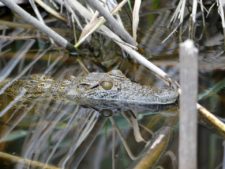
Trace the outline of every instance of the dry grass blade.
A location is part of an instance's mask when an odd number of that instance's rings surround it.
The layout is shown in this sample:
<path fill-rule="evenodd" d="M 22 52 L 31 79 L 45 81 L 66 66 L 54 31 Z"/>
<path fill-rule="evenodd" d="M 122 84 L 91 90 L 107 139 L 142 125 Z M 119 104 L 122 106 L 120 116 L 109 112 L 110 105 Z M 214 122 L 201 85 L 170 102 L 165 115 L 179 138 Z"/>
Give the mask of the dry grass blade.
<path fill-rule="evenodd" d="M 100 17 L 99 19 L 98 17 L 98 22 L 96 22 L 96 25 L 88 31 L 87 30 L 86 34 L 82 32 L 82 36 L 79 40 L 75 45 L 75 47 L 77 47 L 89 36 L 95 31 L 97 31 L 101 33 L 106 32 L 106 34 L 114 34 L 113 37 L 115 34 L 111 31 L 107 28 L 107 27 L 103 25 L 105 21 L 106 20 L 102 17 Z M 90 11 L 77 1 L 67 0 L 68 5 L 75 11 L 76 11 L 87 20 L 92 20 L 92 13 Z M 115 7 L 112 11 L 112 15 L 116 14 L 123 6 L 124 5 L 126 4 L 127 0 L 123 0 L 123 1 L 119 3 L 117 7 Z M 117 40 L 116 41 L 131 47 L 134 48 L 136 48 L 135 47 L 123 41 L 116 35 L 118 38 L 114 39 L 112 38 L 113 40 Z M 99 28 L 99 30 L 96 29 Z M 87 36 L 85 35 L 88 34 Z"/>
<path fill-rule="evenodd" d="M 37 7 L 34 1 L 35 0 L 29 0 L 31 6 L 35 14 L 39 21 L 43 23 L 44 24 L 45 24 L 43 19 L 38 8 Z"/>
<path fill-rule="evenodd" d="M 204 8 L 203 1 L 201 0 L 200 0 L 199 4 L 200 2 L 200 7 L 202 15 L 203 27 L 207 26 L 206 25 L 205 21 Z"/>
<path fill-rule="evenodd" d="M 86 13 L 89 13 L 89 11 L 85 8 L 78 2 L 68 0 L 68 2 L 71 6 L 72 4 L 72 8 L 80 12 L 78 13 L 83 14 L 84 17 L 88 17 L 85 19 L 92 20 L 85 27 L 82 31 L 81 35 L 78 42 L 75 45 L 75 47 L 77 47 L 82 43 L 84 42 L 86 38 L 90 36 L 95 31 L 104 24 L 106 20 L 102 17 L 98 18 L 95 18 L 95 14 L 91 19 L 91 13 L 89 14 Z M 127 2 L 127 0 L 124 0 L 118 4 L 111 12 L 112 15 L 115 15 Z M 86 14 L 87 14 L 88 15 L 84 15 Z"/>
<path fill-rule="evenodd" d="M 225 2 L 222 0 L 218 0 L 217 3 L 217 4 L 219 8 L 217 9 L 219 9 L 219 13 L 221 17 L 222 23 L 222 27 L 225 28 L 225 22 L 224 15 L 224 11 L 223 7 L 225 4 Z"/>
<path fill-rule="evenodd" d="M 76 164 L 72 167 L 77 168 L 78 168 L 78 167 L 80 163 L 83 159 L 90 147 L 93 143 L 98 135 L 100 130 L 102 129 L 104 124 L 105 124 L 106 120 L 106 118 L 102 117 L 98 117 L 98 118 L 95 124 L 91 130 L 91 131 L 87 136 L 87 137 L 76 150 L 74 157 L 76 158 L 74 164 Z"/>
<path fill-rule="evenodd" d="M 28 40 L 21 48 L 18 52 L 8 63 L 0 72 L 0 82 L 1 82 L 6 79 L 13 70 L 17 65 L 18 63 L 30 49 L 35 42 L 34 40 Z"/>
<path fill-rule="evenodd" d="M 14 2 L 10 0 L 1 0 L 5 5 L 13 11 L 20 15 L 25 21 L 31 23 L 33 25 L 35 25 L 35 27 L 45 33 L 56 42 L 56 43 L 69 50 L 73 50 L 75 51 L 72 44 L 71 44 L 64 38 L 47 26 L 41 22 L 24 10 Z"/>
<path fill-rule="evenodd" d="M 132 22 L 133 36 L 133 37 L 136 42 L 137 36 L 137 32 L 139 21 L 139 14 L 141 2 L 141 0 L 135 0 L 133 11 L 132 18 L 133 16 L 132 20 L 133 18 Z"/>
<path fill-rule="evenodd" d="M 194 39 L 195 35 L 195 30 L 196 16 L 197 12 L 198 2 L 197 0 L 193 0 L 192 11 L 191 18 L 192 16 L 192 23 L 190 24 L 191 26 L 190 31 L 190 35 L 191 39 Z"/>
<path fill-rule="evenodd" d="M 99 11 L 100 14 L 109 22 L 111 29 L 121 37 L 128 43 L 134 46 L 136 46 L 136 42 L 124 28 L 124 27 L 121 26 L 117 21 L 111 14 L 110 12 L 103 7 L 99 1 L 95 0 L 87 0 L 88 4 L 93 8 L 98 11 Z"/>
<path fill-rule="evenodd" d="M 170 22 L 172 23 L 176 21 L 176 19 L 179 19 L 180 20 L 180 24 L 183 23 L 185 8 L 186 4 L 186 0 L 180 0 L 179 4 L 178 4 L 176 9 L 172 17 Z"/>
<path fill-rule="evenodd" d="M 194 24 L 196 20 L 197 7 L 198 1 L 197 0 L 193 0 L 192 14 L 192 20 Z"/>
<path fill-rule="evenodd" d="M 94 16 L 93 17 L 89 23 L 83 28 L 82 32 L 78 41 L 75 45 L 75 47 L 77 47 L 82 43 L 95 31 L 100 27 L 102 23 L 100 22 L 99 21 L 103 19 L 102 17 L 98 18 L 97 19 L 98 13 L 99 12 L 95 12 Z"/>
<path fill-rule="evenodd" d="M 44 3 L 42 0 L 35 0 L 36 3 L 48 12 L 57 18 L 65 22 L 67 21 L 67 19 L 61 15 L 56 11 L 52 8 Z"/>
<path fill-rule="evenodd" d="M 87 36 L 88 37 L 102 25 L 105 23 L 105 19 L 103 17 L 97 18 L 98 14 L 98 13 L 97 11 L 91 20 L 90 23 L 87 24 L 84 29 L 83 29 L 78 42 L 75 45 L 75 47 L 77 47 L 86 40 Z M 112 13 L 112 15 L 116 14 L 123 6 L 127 1 L 128 0 L 124 0 L 118 4 L 117 7 L 114 8 L 111 13 Z"/>

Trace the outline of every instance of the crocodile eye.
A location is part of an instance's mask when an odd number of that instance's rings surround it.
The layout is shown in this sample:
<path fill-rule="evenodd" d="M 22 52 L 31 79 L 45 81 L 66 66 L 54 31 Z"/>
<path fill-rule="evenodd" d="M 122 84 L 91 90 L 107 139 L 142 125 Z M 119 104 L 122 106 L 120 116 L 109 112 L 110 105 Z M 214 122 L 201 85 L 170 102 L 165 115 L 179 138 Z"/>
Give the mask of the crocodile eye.
<path fill-rule="evenodd" d="M 101 85 L 103 89 L 108 90 L 112 89 L 113 85 L 114 84 L 110 81 L 103 81 L 99 84 Z"/>

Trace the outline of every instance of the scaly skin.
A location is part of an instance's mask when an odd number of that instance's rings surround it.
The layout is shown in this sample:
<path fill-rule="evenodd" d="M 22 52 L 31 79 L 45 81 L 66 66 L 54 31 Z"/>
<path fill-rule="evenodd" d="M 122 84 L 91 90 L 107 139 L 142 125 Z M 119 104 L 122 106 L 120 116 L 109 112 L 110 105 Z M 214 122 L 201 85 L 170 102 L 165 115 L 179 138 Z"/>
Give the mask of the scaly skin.
<path fill-rule="evenodd" d="M 98 109 L 109 109 L 117 107 L 133 107 L 133 108 L 142 106 L 163 105 L 172 104 L 177 100 L 178 94 L 177 90 L 172 88 L 157 89 L 153 89 L 148 86 L 144 86 L 137 83 L 131 82 L 121 71 L 117 70 L 112 70 L 111 72 L 105 73 L 91 73 L 86 76 L 78 77 L 72 77 L 67 80 L 53 80 L 51 77 L 39 75 L 32 75 L 30 78 L 16 81 L 13 85 L 6 90 L 6 94 L 10 95 L 15 97 L 19 92 L 22 87 L 26 89 L 26 93 L 23 99 L 31 100 L 34 98 L 46 98 L 50 97 L 55 100 L 63 100 L 71 102 L 78 104 L 92 107 Z"/>

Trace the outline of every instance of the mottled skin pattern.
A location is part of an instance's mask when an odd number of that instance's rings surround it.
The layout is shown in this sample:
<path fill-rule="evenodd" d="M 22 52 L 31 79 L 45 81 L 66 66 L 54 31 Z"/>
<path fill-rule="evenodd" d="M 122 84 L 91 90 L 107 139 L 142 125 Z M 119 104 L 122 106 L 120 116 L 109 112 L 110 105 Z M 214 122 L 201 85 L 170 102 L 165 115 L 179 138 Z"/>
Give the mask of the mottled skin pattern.
<path fill-rule="evenodd" d="M 48 98 L 50 97 L 55 100 L 63 100 L 76 103 L 77 104 L 88 106 L 98 109 L 121 107 L 135 107 L 157 105 L 165 105 L 174 103 L 177 100 L 178 94 L 177 90 L 172 88 L 157 89 L 153 89 L 148 86 L 144 86 L 137 83 L 131 82 L 121 71 L 117 70 L 113 70 L 107 73 L 90 73 L 86 76 L 76 77 L 70 77 L 70 79 L 64 80 L 53 80 L 51 77 L 39 75 L 33 75 L 29 78 L 21 80 L 16 81 L 12 86 L 8 88 L 6 92 L 8 95 L 15 96 L 18 94 L 21 88 L 25 88 L 27 92 L 24 97 L 25 99 L 42 98 Z"/>

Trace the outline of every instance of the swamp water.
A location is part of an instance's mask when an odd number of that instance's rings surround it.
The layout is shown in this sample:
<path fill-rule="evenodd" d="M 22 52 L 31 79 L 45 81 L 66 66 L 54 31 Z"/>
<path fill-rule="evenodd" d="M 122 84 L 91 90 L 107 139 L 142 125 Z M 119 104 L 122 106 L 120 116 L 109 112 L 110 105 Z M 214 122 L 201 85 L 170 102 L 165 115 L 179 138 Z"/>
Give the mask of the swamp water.
<path fill-rule="evenodd" d="M 156 168 L 160 166 L 166 169 L 177 169 L 177 157 L 178 145 L 177 134 L 178 126 L 177 122 L 179 109 L 177 105 L 173 107 L 155 112 L 150 111 L 140 112 L 133 112 L 129 111 L 113 113 L 109 111 L 99 112 L 93 109 L 60 101 L 56 102 L 50 98 L 41 99 L 36 97 L 30 103 L 18 101 L 23 97 L 23 90 L 16 98 L 7 97 L 3 91 L 1 97 L 1 121 L 0 135 L 1 140 L 0 149 L 1 169 L 15 168 L 19 169 L 26 168 L 73 168 L 86 169 L 90 168 L 99 169 L 112 168 L 121 169 L 138 167 L 142 160 L 147 159 L 149 167 Z M 93 35 L 91 42 L 80 48 L 81 56 L 70 56 L 68 52 L 59 48 L 50 47 L 45 39 L 17 41 L 11 41 L 1 40 L 1 47 L 3 51 L 1 55 L 0 79 L 1 83 L 7 77 L 20 79 L 31 74 L 47 74 L 58 79 L 66 79 L 71 75 L 78 76 L 90 72 L 106 72 L 113 69 L 119 69 L 133 81 L 143 84 L 156 86 L 161 88 L 165 85 L 162 81 L 155 77 L 150 71 L 133 61 L 112 42 L 98 35 Z M 153 1 L 144 1 L 142 6 L 138 42 L 140 43 L 139 50 L 150 60 L 169 74 L 173 79 L 178 80 L 178 58 L 177 54 L 178 44 L 178 34 L 163 43 L 161 43 L 171 31 L 167 29 L 167 22 L 172 14 L 171 9 L 175 9 L 175 5 L 165 6 L 165 1 L 157 3 L 156 7 L 149 9 Z M 220 37 L 216 41 L 202 39 L 199 43 L 200 54 L 199 59 L 200 98 L 200 102 L 212 112 L 223 118 L 222 110 L 224 110 L 224 83 L 221 84 L 208 95 L 204 90 L 212 88 L 224 78 L 224 50 L 220 30 L 212 26 L 207 29 L 214 33 L 211 37 Z M 199 169 L 214 169 L 222 166 L 222 138 L 212 130 L 204 126 L 199 126 Z M 6 34 L 23 36 L 28 31 L 25 29 L 18 29 L 10 28 Z M 68 26 L 55 20 L 52 25 L 64 30 Z M 71 31 L 63 31 L 68 39 L 73 36 Z M 125 19 L 129 21 L 127 14 L 123 13 Z M 212 17 L 208 17 L 208 23 L 212 22 Z M 21 158 L 29 161 L 20 161 Z M 156 146 L 159 140 L 161 144 Z M 210 44 L 205 42 L 215 42 Z"/>

